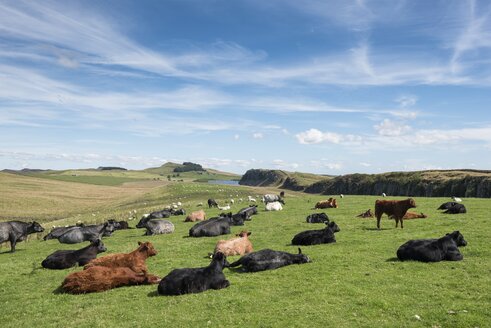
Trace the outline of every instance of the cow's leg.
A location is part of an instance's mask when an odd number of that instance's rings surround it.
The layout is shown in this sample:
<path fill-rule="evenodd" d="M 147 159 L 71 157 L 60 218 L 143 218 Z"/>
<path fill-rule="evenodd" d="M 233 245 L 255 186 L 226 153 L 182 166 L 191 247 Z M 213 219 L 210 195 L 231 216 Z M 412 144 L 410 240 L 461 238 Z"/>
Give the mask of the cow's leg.
<path fill-rule="evenodd" d="M 403 220 L 405 219 L 402 218 L 400 219 L 401 223 L 401 230 L 403 227 Z"/>
<path fill-rule="evenodd" d="M 380 214 L 375 215 L 377 216 L 377 229 L 381 230 L 380 229 L 380 223 L 381 217 L 382 215 Z"/>
<path fill-rule="evenodd" d="M 17 239 L 14 233 L 12 231 L 9 235 L 9 239 L 11 246 L 11 251 L 10 251 L 11 253 L 15 252 L 16 243 Z"/>

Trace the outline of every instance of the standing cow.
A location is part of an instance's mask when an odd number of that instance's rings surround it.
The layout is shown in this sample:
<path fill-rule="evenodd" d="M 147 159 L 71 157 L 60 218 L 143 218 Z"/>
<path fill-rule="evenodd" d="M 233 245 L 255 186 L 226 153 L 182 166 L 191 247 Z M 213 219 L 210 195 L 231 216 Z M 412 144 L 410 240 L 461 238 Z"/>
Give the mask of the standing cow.
<path fill-rule="evenodd" d="M 401 228 L 403 228 L 403 218 L 409 208 L 415 208 L 416 206 L 414 199 L 410 198 L 404 200 L 376 200 L 375 205 L 375 215 L 377 219 L 377 228 L 380 229 L 380 224 L 381 216 L 385 213 L 390 217 L 392 216 L 396 221 L 396 229 L 398 226 L 400 220 L 401 224 Z"/>
<path fill-rule="evenodd" d="M 16 243 L 20 241 L 25 241 L 28 235 L 34 233 L 43 232 L 44 230 L 40 224 L 34 221 L 34 222 L 29 223 L 17 221 L 11 221 L 7 222 L 0 222 L 0 243 L 4 242 L 9 241 L 11 245 L 11 253 L 15 252 Z"/>

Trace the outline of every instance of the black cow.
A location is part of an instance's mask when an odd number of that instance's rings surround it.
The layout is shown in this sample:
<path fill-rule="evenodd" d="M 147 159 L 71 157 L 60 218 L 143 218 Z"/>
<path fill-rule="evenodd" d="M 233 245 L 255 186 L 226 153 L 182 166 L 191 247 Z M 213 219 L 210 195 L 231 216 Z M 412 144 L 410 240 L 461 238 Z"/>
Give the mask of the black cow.
<path fill-rule="evenodd" d="M 329 221 L 329 220 L 328 216 L 324 213 L 314 213 L 307 216 L 306 221 L 308 223 L 328 223 Z"/>
<path fill-rule="evenodd" d="M 242 257 L 238 260 L 228 265 L 230 267 L 236 267 L 240 265 L 242 266 L 242 270 L 248 272 L 253 272 L 276 269 L 285 266 L 293 264 L 299 264 L 311 262 L 310 258 L 307 256 L 302 254 L 300 247 L 298 255 L 285 252 L 268 249 L 250 253 Z"/>
<path fill-rule="evenodd" d="M 151 212 L 151 213 L 146 217 L 150 219 L 161 218 L 169 218 L 172 214 L 172 210 L 170 209 L 163 209 L 163 210 Z"/>
<path fill-rule="evenodd" d="M 43 237 L 43 240 L 57 239 L 58 238 L 62 235 L 70 230 L 74 229 L 73 228 L 85 226 L 86 225 L 71 225 L 73 226 L 61 227 L 57 227 L 52 229 L 48 234 Z"/>
<path fill-rule="evenodd" d="M 213 257 L 212 261 L 207 267 L 174 269 L 160 281 L 158 288 L 158 294 L 163 295 L 179 295 L 191 293 L 199 293 L 209 289 L 221 289 L 230 286 L 230 282 L 225 277 L 223 273 L 223 268 L 227 262 L 224 254 L 218 251 Z"/>
<path fill-rule="evenodd" d="M 309 230 L 301 232 L 294 236 L 292 240 L 292 245 L 311 245 L 329 243 L 335 243 L 336 241 L 334 233 L 340 231 L 340 229 L 335 222 L 326 222 L 326 228 L 319 230 Z"/>
<path fill-rule="evenodd" d="M 447 214 L 461 214 L 466 213 L 466 209 L 464 205 L 462 204 L 457 203 L 442 213 Z"/>
<path fill-rule="evenodd" d="M 450 208 L 458 204 L 457 202 L 447 202 L 442 204 L 441 204 L 439 208 L 437 209 L 440 210 L 445 210 Z"/>
<path fill-rule="evenodd" d="M 44 230 L 40 224 L 34 221 L 29 223 L 25 222 L 15 221 L 10 221 L 6 222 L 0 222 L 0 243 L 4 242 L 9 241 L 11 245 L 11 252 L 15 252 L 15 247 L 17 242 L 24 241 L 28 235 L 34 233 L 43 232 Z"/>
<path fill-rule="evenodd" d="M 214 207 L 218 207 L 218 203 L 213 199 L 209 198 L 211 199 L 208 199 L 208 204 L 209 208 Z"/>
<path fill-rule="evenodd" d="M 438 262 L 443 260 L 452 261 L 459 261 L 463 259 L 463 255 L 459 251 L 458 246 L 466 246 L 467 244 L 462 234 L 458 231 L 454 231 L 453 233 L 447 234 L 443 237 L 438 239 L 431 239 L 411 240 L 400 246 L 397 252 L 397 256 L 401 261 L 410 260 L 425 262 Z"/>
<path fill-rule="evenodd" d="M 171 210 L 172 215 L 176 216 L 181 215 L 185 215 L 186 213 L 187 212 L 183 209 L 179 209 L 177 210 Z"/>
<path fill-rule="evenodd" d="M 77 265 L 83 266 L 96 257 L 98 253 L 105 252 L 106 248 L 101 240 L 97 239 L 87 246 L 81 249 L 77 250 L 59 250 L 49 255 L 46 259 L 42 261 L 41 265 L 45 268 L 50 269 L 64 269 L 72 267 Z"/>
<path fill-rule="evenodd" d="M 110 222 L 105 222 L 104 224 L 96 225 L 91 225 L 83 227 L 75 227 L 69 230 L 57 238 L 60 243 L 72 244 L 79 243 L 86 241 L 93 241 L 97 239 L 101 239 L 103 235 L 104 236 L 110 236 L 114 230 L 115 224 Z"/>
<path fill-rule="evenodd" d="M 245 213 L 241 214 L 234 214 L 234 216 L 230 213 L 226 216 L 222 216 L 199 222 L 192 227 L 189 231 L 189 236 L 194 237 L 203 237 L 216 236 L 226 234 L 230 234 L 230 226 L 233 225 L 237 226 L 240 225 L 244 225 L 244 221 Z"/>
<path fill-rule="evenodd" d="M 246 219 L 244 220 L 251 220 L 250 216 L 258 214 L 257 205 L 253 205 L 248 207 L 240 209 L 237 214 L 245 213 L 246 215 Z"/>

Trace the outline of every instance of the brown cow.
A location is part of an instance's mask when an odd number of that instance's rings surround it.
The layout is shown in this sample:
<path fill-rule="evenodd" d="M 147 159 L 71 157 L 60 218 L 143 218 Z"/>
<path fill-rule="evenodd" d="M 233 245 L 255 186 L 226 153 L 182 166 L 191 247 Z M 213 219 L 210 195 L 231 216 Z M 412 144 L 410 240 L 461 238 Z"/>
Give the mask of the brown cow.
<path fill-rule="evenodd" d="M 414 212 L 409 212 L 409 211 L 404 215 L 403 219 L 407 220 L 411 219 L 426 218 L 428 216 L 422 213 L 419 214 Z"/>
<path fill-rule="evenodd" d="M 76 294 L 99 292 L 122 286 L 145 284 L 155 284 L 159 283 L 160 279 L 159 277 L 145 273 L 137 273 L 127 267 L 114 267 L 94 266 L 82 271 L 72 273 L 66 277 L 61 286 L 64 291 L 69 293 Z"/>
<path fill-rule="evenodd" d="M 252 233 L 247 231 L 243 231 L 237 234 L 237 238 L 233 238 L 228 240 L 219 240 L 216 244 L 214 254 L 221 252 L 226 256 L 243 255 L 253 252 L 253 247 L 251 242 L 248 237 Z"/>
<path fill-rule="evenodd" d="M 138 242 L 139 247 L 132 252 L 128 253 L 122 253 L 112 254 L 91 260 L 89 263 L 85 265 L 84 269 L 88 269 L 92 267 L 99 266 L 114 268 L 117 267 L 126 267 L 131 269 L 136 273 L 141 273 L 145 274 L 149 271 L 145 263 L 145 262 L 148 257 L 156 255 L 157 253 L 151 242 Z"/>
<path fill-rule="evenodd" d="M 371 211 L 371 209 L 368 209 L 367 211 L 356 216 L 356 217 L 367 218 L 373 218 L 374 215 L 373 214 Z"/>
<path fill-rule="evenodd" d="M 325 200 L 317 202 L 315 206 L 316 209 L 332 208 L 336 208 L 338 207 L 336 199 L 330 198 L 327 200 Z"/>
<path fill-rule="evenodd" d="M 185 220 L 184 222 L 190 222 L 203 221 L 206 219 L 206 215 L 204 211 L 202 210 L 198 210 L 200 211 L 195 211 L 188 215 Z"/>
<path fill-rule="evenodd" d="M 385 212 L 389 217 L 393 216 L 396 221 L 396 229 L 398 226 L 400 220 L 401 224 L 401 228 L 403 228 L 403 218 L 409 208 L 415 208 L 416 206 L 414 199 L 410 198 L 404 200 L 376 200 L 375 205 L 375 215 L 377 219 L 377 228 L 380 229 L 380 221 L 381 217 Z"/>

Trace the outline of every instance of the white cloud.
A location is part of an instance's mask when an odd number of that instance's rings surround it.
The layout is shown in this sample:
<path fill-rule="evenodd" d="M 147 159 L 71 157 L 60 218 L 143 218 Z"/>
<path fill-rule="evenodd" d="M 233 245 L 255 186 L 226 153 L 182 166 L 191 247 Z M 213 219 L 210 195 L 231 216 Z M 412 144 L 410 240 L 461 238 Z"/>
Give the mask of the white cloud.
<path fill-rule="evenodd" d="M 254 139 L 261 139 L 265 136 L 261 133 L 257 132 L 258 133 L 253 133 L 253 135 L 252 135 Z"/>
<path fill-rule="evenodd" d="M 419 99 L 415 96 L 411 95 L 404 95 L 406 96 L 401 96 L 399 97 L 395 100 L 399 105 L 402 108 L 406 108 L 414 106 L 418 100 Z"/>
<path fill-rule="evenodd" d="M 237 140 L 241 137 L 237 134 L 235 134 L 234 137 L 235 140 Z"/>
<path fill-rule="evenodd" d="M 372 165 L 370 163 L 362 162 L 359 163 L 359 164 L 364 167 L 369 167 Z"/>
<path fill-rule="evenodd" d="M 405 134 L 411 130 L 411 127 L 400 122 L 398 122 L 392 121 L 388 119 L 384 119 L 380 124 L 374 126 L 375 130 L 377 130 L 378 134 L 384 136 L 399 136 Z"/>
<path fill-rule="evenodd" d="M 286 169 L 297 169 L 300 165 L 297 163 L 288 162 L 280 159 L 276 159 L 272 161 L 273 166 L 277 167 L 275 168 Z"/>
<path fill-rule="evenodd" d="M 358 143 L 362 141 L 362 138 L 359 136 L 348 134 L 344 135 L 332 132 L 323 132 L 314 128 L 309 129 L 309 130 L 299 133 L 295 135 L 299 143 L 304 144 L 308 144 L 331 143 L 335 144 L 344 143 Z"/>

